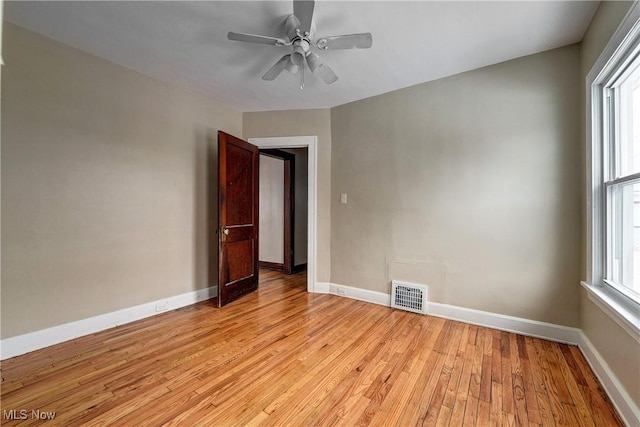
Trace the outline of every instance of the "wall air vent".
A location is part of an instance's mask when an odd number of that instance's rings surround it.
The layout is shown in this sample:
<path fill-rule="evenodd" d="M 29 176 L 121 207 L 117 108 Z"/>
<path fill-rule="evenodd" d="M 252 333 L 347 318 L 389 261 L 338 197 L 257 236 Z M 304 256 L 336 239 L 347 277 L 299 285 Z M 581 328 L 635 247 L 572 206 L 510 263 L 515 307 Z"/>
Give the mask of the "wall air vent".
<path fill-rule="evenodd" d="M 391 307 L 394 308 L 422 314 L 426 314 L 427 298 L 427 286 L 425 285 L 393 280 L 392 283 Z"/>

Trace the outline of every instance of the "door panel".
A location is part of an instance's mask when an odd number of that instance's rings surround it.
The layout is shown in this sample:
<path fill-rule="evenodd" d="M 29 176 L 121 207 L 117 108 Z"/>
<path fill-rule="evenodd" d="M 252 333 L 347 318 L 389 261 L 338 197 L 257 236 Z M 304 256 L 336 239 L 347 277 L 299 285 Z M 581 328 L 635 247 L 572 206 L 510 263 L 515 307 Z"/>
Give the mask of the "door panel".
<path fill-rule="evenodd" d="M 258 288 L 258 166 L 259 153 L 257 147 L 223 132 L 218 132 L 219 180 L 219 272 L 218 305 L 222 306 Z"/>
<path fill-rule="evenodd" d="M 249 240 L 240 240 L 242 241 L 227 243 L 227 256 L 235 261 L 229 264 L 229 282 L 232 283 L 251 276 L 253 272 L 252 266 L 253 264 L 253 241 Z"/>
<path fill-rule="evenodd" d="M 226 150 L 227 172 L 227 177 L 226 198 L 232 202 L 226 205 L 227 222 L 228 226 L 235 225 L 252 224 L 253 213 L 251 208 L 253 197 L 253 179 L 252 175 L 253 161 L 253 153 L 246 148 L 231 144 L 227 144 Z"/>

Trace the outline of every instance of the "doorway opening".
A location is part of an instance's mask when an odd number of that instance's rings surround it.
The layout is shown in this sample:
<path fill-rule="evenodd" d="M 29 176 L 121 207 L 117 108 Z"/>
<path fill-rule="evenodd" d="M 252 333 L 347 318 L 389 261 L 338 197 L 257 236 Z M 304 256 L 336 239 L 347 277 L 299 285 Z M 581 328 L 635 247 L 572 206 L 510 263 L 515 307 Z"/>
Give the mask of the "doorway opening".
<path fill-rule="evenodd" d="M 307 249 L 306 253 L 307 273 L 307 292 L 316 292 L 316 265 L 317 243 L 316 231 L 317 223 L 317 136 L 301 136 L 298 137 L 249 138 L 248 141 L 256 146 L 260 149 L 284 149 L 307 148 L 307 175 L 308 179 L 307 184 L 307 241 L 306 245 Z"/>
<path fill-rule="evenodd" d="M 261 268 L 280 271 L 286 274 L 292 274 L 296 263 L 295 254 L 301 250 L 296 248 L 296 231 L 295 223 L 302 221 L 301 212 L 296 212 L 297 205 L 304 202 L 306 211 L 306 196 L 304 201 L 297 199 L 297 188 L 303 184 L 296 181 L 296 154 L 291 152 L 278 149 L 262 149 L 260 153 L 260 178 L 259 195 L 260 203 L 259 226 L 259 264 Z M 306 245 L 304 249 L 306 257 Z"/>

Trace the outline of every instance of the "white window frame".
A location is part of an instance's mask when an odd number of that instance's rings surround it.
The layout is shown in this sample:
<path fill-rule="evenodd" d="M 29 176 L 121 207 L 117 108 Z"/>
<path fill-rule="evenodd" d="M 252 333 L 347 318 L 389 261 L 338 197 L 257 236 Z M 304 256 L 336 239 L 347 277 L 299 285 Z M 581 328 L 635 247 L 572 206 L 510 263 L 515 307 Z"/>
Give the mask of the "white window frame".
<path fill-rule="evenodd" d="M 602 90 L 603 106 L 601 121 L 603 127 L 602 134 L 602 141 L 597 141 L 602 145 L 603 161 L 603 196 L 606 205 L 605 216 L 605 251 L 604 282 L 640 305 L 640 295 L 629 289 L 621 283 L 617 283 L 610 278 L 615 274 L 613 269 L 626 270 L 617 272 L 621 277 L 632 272 L 633 261 L 622 257 L 622 264 L 615 267 L 611 253 L 621 248 L 614 248 L 614 242 L 621 241 L 623 228 L 619 226 L 614 230 L 613 224 L 614 220 L 614 202 L 612 193 L 617 189 L 621 189 L 625 185 L 630 185 L 640 182 L 640 172 L 621 175 L 620 140 L 622 136 L 620 117 L 624 114 L 621 104 L 620 81 L 628 77 L 632 70 L 631 65 L 637 67 L 640 62 L 640 43 L 623 53 L 621 62 L 610 69 L 606 67 L 603 71 L 607 81 L 604 85 L 598 84 L 592 86 L 592 90 Z M 615 215 L 622 215 L 619 205 Z M 633 212 L 627 216 L 627 221 L 631 220 Z M 622 222 L 622 217 L 617 219 Z M 632 248 L 628 247 L 624 252 Z"/>
<path fill-rule="evenodd" d="M 587 182 L 587 280 L 581 283 L 588 292 L 588 297 L 640 343 L 640 305 L 619 288 L 605 280 L 607 265 L 606 249 L 607 241 L 607 199 L 605 195 L 605 181 L 609 180 L 607 162 L 610 160 L 605 146 L 607 139 L 605 132 L 609 118 L 605 89 L 640 52 L 640 8 L 636 2 L 631 8 L 588 75 L 586 83 L 587 104 L 586 108 Z"/>

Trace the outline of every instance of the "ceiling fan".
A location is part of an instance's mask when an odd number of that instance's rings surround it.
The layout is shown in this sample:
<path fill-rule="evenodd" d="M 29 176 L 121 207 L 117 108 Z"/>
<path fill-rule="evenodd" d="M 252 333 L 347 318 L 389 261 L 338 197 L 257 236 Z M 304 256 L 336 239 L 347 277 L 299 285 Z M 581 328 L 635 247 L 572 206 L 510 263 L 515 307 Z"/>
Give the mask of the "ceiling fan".
<path fill-rule="evenodd" d="M 312 47 L 322 50 L 368 48 L 372 46 L 372 33 L 365 33 L 324 37 L 316 39 L 315 34 L 316 29 L 313 17 L 315 2 L 311 0 L 293 0 L 293 14 L 288 16 L 285 22 L 285 30 L 288 40 L 272 37 L 241 33 L 229 32 L 227 36 L 229 40 L 278 46 L 292 46 L 292 52 L 285 55 L 279 60 L 262 76 L 263 80 L 272 81 L 282 73 L 285 69 L 294 74 L 300 74 L 300 88 L 304 89 L 304 71 L 306 66 L 327 84 L 331 84 L 339 79 L 331 68 L 315 53 L 311 51 Z"/>

